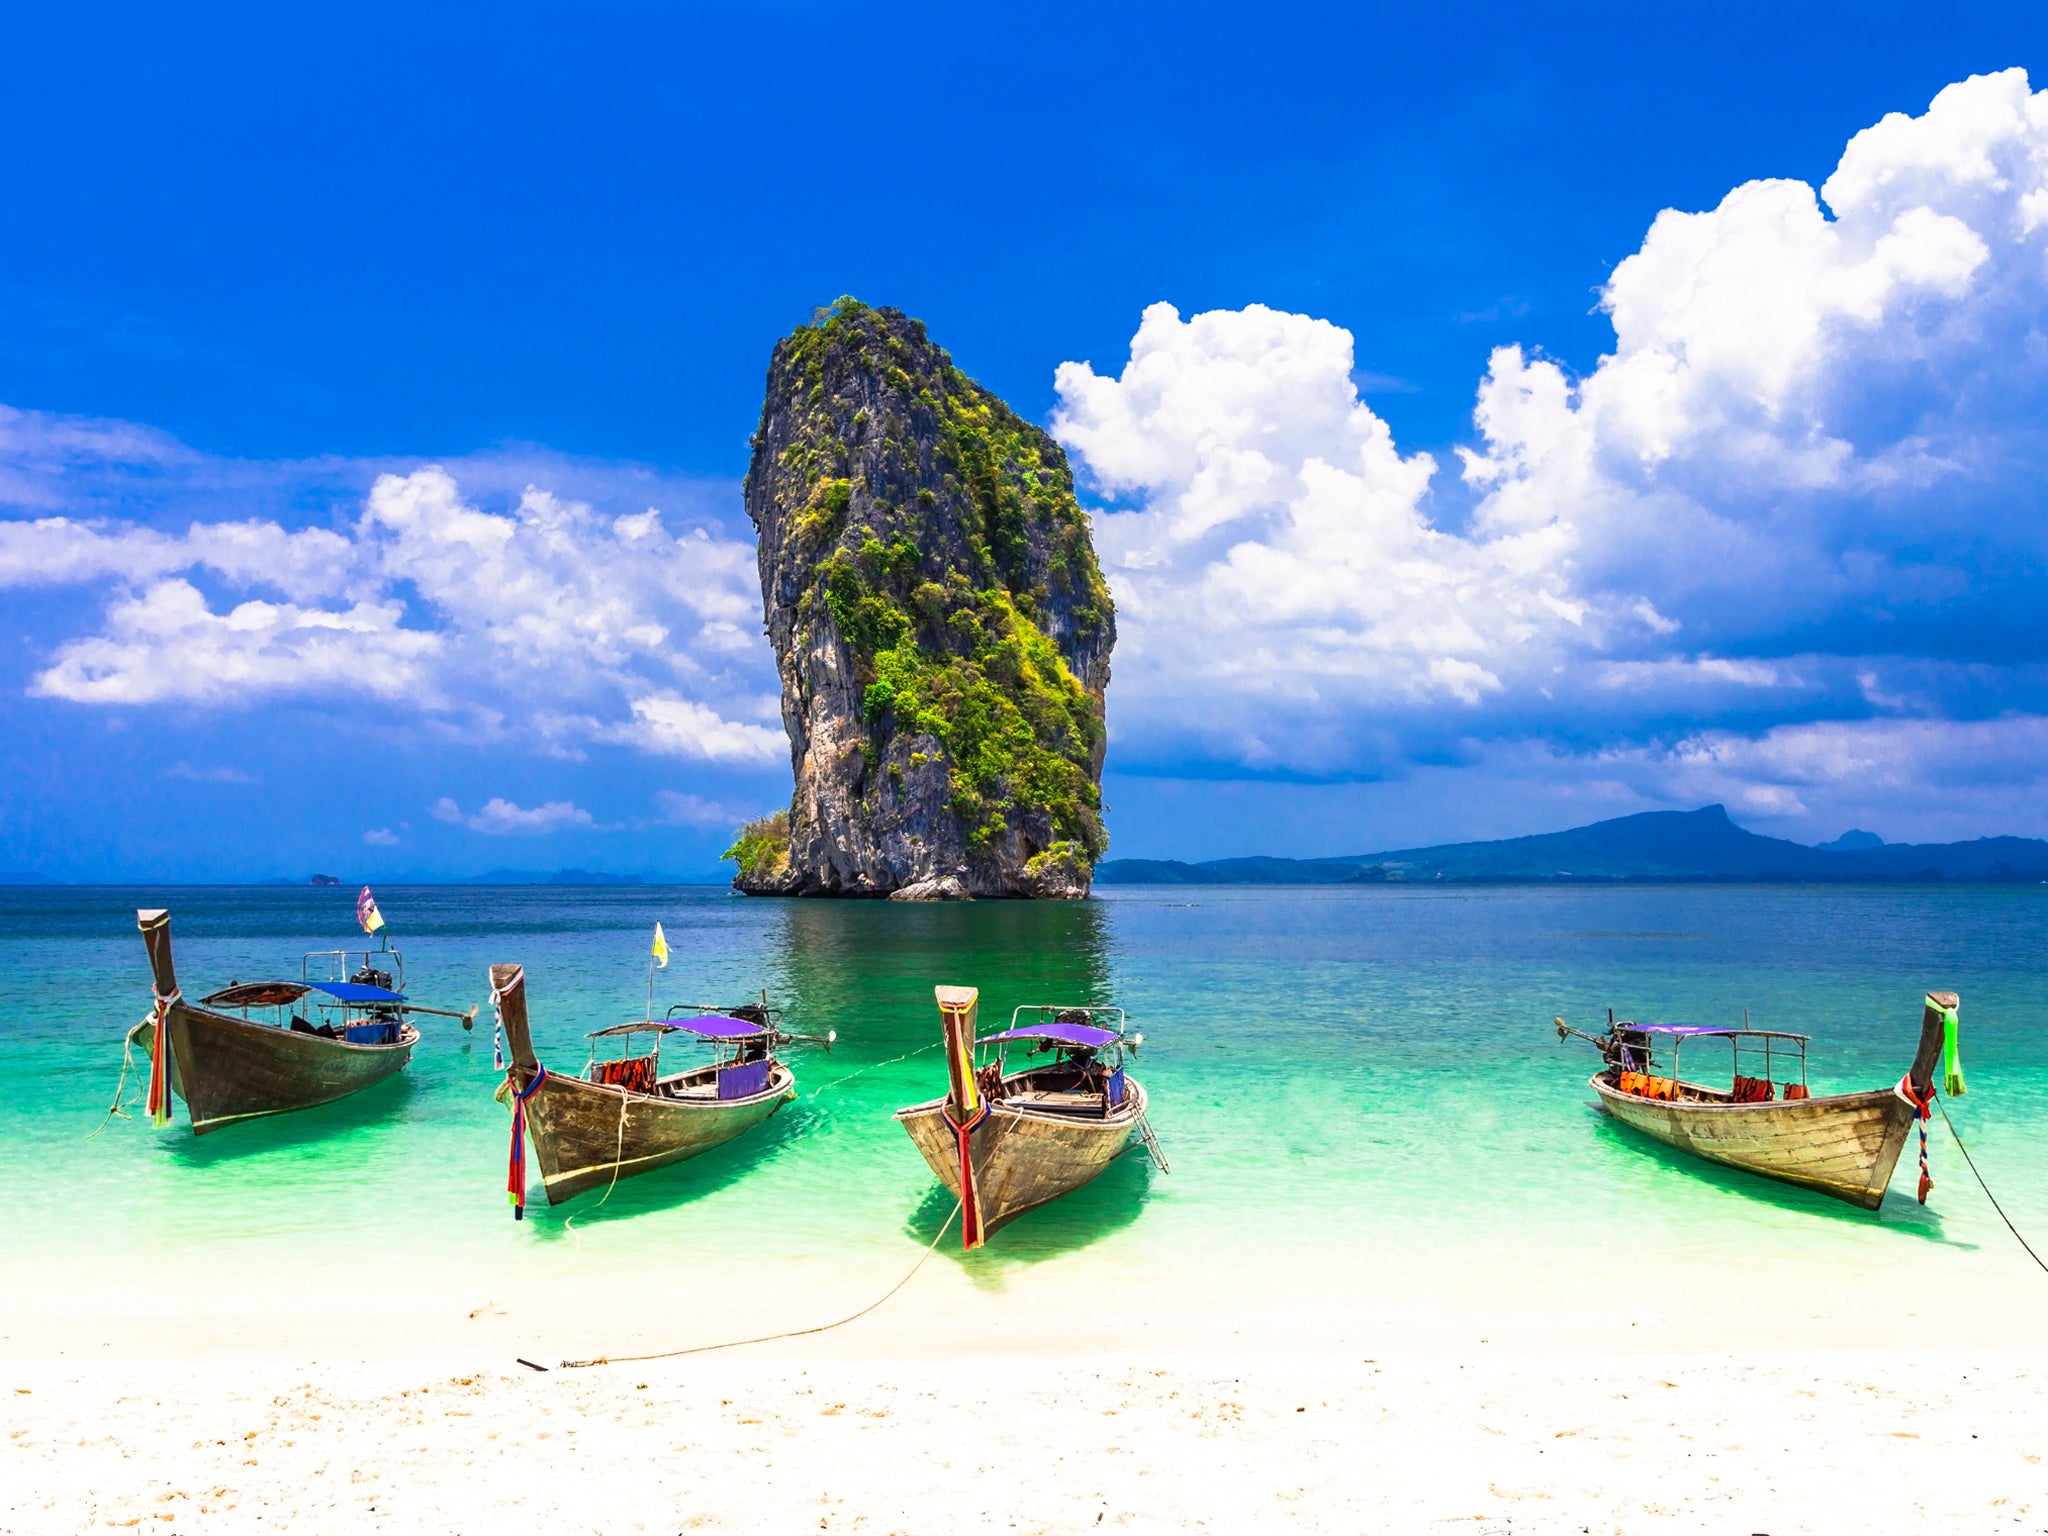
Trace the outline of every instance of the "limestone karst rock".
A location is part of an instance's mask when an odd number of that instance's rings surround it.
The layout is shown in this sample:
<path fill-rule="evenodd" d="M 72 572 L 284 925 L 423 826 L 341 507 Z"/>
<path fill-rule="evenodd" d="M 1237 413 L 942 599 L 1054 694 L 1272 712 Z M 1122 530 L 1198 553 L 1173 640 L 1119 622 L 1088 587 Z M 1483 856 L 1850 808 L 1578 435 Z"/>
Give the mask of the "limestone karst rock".
<path fill-rule="evenodd" d="M 733 849 L 740 889 L 754 894 L 1084 897 L 1106 844 L 1099 800 L 1114 614 L 1062 448 L 959 370 L 914 318 L 845 298 L 775 346 L 744 494 L 757 533 L 765 615 L 779 672 L 796 785 L 790 810 L 747 826 Z"/>

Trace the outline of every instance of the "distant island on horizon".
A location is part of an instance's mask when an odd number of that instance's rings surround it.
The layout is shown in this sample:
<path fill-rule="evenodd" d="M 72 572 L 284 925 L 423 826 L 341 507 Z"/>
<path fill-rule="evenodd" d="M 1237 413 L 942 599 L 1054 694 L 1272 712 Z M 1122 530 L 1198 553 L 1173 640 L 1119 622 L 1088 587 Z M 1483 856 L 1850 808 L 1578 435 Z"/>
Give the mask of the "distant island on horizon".
<path fill-rule="evenodd" d="M 1319 858 L 1252 856 L 1193 862 L 1152 859 L 1108 860 L 1097 866 L 1095 882 L 1105 885 L 1257 885 L 1780 882 L 1785 883 L 2048 883 L 2048 840 L 2003 835 L 1942 844 L 1886 843 L 1873 832 L 1854 830 L 1817 846 L 1756 834 L 1735 823 L 1717 803 L 1689 812 L 1644 812 L 1552 833 Z M 369 883 L 382 886 L 582 886 L 645 887 L 725 885 L 720 873 L 615 873 L 574 868 L 549 871 L 500 868 L 479 874 L 435 876 L 386 872 L 357 876 L 276 877 L 190 882 L 199 885 L 292 886 Z M 0 871 L 0 886 L 162 884 L 145 880 L 62 880 L 27 871 Z"/>
<path fill-rule="evenodd" d="M 576 868 L 547 871 L 498 868 L 475 875 L 424 875 L 400 872 L 377 872 L 340 877 L 318 872 L 309 877 L 278 876 L 212 880 L 166 881 L 140 878 L 113 880 L 63 880 L 31 872 L 0 872 L 0 886 L 49 886 L 66 885 L 127 887 L 145 885 L 194 886 L 242 886 L 268 888 L 329 888 L 365 884 L 393 888 L 413 886 L 533 886 L 660 887 L 676 885 L 725 885 L 728 879 L 719 871 L 690 874 L 613 873 Z"/>
<path fill-rule="evenodd" d="M 1139 859 L 1108 860 L 1097 867 L 1096 882 L 1105 885 L 1231 884 L 1266 885 L 1447 883 L 1786 882 L 1935 882 L 2030 883 L 2048 881 L 2048 840 L 2003 836 L 1942 844 L 1888 844 L 1871 832 L 1852 831 L 1824 845 L 1812 846 L 1754 833 L 1734 823 L 1723 805 L 1715 804 L 1689 812 L 1645 812 L 1548 834 L 1310 859 L 1256 856 L 1194 862 Z"/>

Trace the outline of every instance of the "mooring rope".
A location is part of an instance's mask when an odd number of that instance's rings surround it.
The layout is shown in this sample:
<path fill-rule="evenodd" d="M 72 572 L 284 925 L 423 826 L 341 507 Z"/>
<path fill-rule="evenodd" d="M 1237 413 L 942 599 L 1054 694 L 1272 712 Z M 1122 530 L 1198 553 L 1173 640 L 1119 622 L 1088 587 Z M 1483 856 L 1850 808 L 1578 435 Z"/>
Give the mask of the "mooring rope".
<path fill-rule="evenodd" d="M 101 1133 L 116 1115 L 129 1119 L 124 1102 L 127 1079 L 132 1067 L 133 1029 L 124 1039 L 124 1059 L 116 1093 L 107 1113 L 98 1127 L 84 1139 L 91 1140 Z M 150 1022 L 154 1014 L 140 1022 Z"/>
<path fill-rule="evenodd" d="M 907 1060 L 943 1046 L 942 1039 L 893 1058 L 876 1062 L 823 1084 L 806 1095 L 806 1099 L 814 1099 L 827 1090 L 838 1086 L 871 1071 Z"/>
<path fill-rule="evenodd" d="M 1992 1194 L 1947 1114 L 1945 1106 L 1937 1100 L 1944 1122 L 1977 1182 L 1996 1212 L 2012 1234 L 2029 1256 L 2044 1272 L 2048 1274 L 2048 1262 L 2044 1262 L 2020 1233 Z"/>
<path fill-rule="evenodd" d="M 931 1242 L 904 1276 L 873 1302 L 846 1317 L 821 1325 L 760 1336 L 648 1354 L 561 1361 L 559 1368 L 566 1369 L 660 1360 L 819 1334 L 854 1322 L 876 1310 L 904 1288 L 918 1273 L 950 1229 L 963 1206 L 957 1203 Z"/>
<path fill-rule="evenodd" d="M 591 1208 L 593 1212 L 607 1202 L 618 1181 L 623 1155 L 623 1137 L 630 1101 L 625 1090 L 620 1088 L 621 1102 L 615 1156 L 611 1179 L 599 1201 Z M 576 1219 L 586 1212 L 576 1212 L 564 1220 L 564 1231 L 569 1232 L 576 1241 L 578 1254 L 580 1257 L 580 1234 L 576 1233 L 573 1224 Z"/>

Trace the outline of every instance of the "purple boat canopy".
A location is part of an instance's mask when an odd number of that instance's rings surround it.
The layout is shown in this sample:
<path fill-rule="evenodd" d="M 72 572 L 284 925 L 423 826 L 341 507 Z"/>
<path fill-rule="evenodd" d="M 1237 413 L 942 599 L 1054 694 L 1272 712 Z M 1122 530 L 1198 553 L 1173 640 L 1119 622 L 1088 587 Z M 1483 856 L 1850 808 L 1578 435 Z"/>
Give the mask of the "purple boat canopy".
<path fill-rule="evenodd" d="M 771 1032 L 767 1027 L 728 1016 L 713 1014 L 665 1021 L 670 1028 L 687 1031 L 706 1039 L 719 1040 L 733 1040 L 757 1037 Z"/>
<path fill-rule="evenodd" d="M 1120 1038 L 1116 1032 L 1089 1025 L 1053 1023 L 1047 1025 L 1021 1027 L 982 1037 L 975 1044 L 980 1045 L 1011 1040 L 1044 1039 L 1079 1047 L 1099 1048 L 1114 1043 Z"/>
<path fill-rule="evenodd" d="M 638 1033 L 688 1032 L 707 1040 L 730 1041 L 758 1038 L 772 1033 L 768 1027 L 723 1015 L 707 1014 L 681 1019 L 630 1022 L 591 1032 L 585 1037 L 591 1039 Z"/>

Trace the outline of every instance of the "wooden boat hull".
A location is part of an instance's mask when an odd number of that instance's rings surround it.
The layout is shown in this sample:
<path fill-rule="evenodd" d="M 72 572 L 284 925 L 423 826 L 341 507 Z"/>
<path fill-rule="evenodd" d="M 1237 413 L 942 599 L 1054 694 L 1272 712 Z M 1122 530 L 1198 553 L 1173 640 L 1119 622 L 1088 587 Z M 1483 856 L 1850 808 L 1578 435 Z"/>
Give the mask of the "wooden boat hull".
<path fill-rule="evenodd" d="M 387 1079 L 405 1067 L 420 1036 L 414 1025 L 401 1025 L 399 1042 L 391 1045 L 359 1045 L 194 1008 L 181 1002 L 170 1008 L 168 1025 L 174 1089 L 185 1102 L 195 1134 L 203 1135 L 233 1122 L 313 1107 L 342 1099 Z M 155 1022 L 147 1020 L 134 1031 L 134 1040 L 145 1057 L 154 1044 Z"/>
<path fill-rule="evenodd" d="M 1878 1209 L 1913 1124 L 1913 1109 L 1891 1089 L 1794 1101 L 1755 1103 L 1708 1103 L 1652 1100 L 1624 1093 L 1597 1075 L 1590 1081 L 1604 1108 L 1615 1119 L 1671 1147 L 1708 1160 L 1831 1195 L 1868 1210 Z"/>
<path fill-rule="evenodd" d="M 764 1121 L 795 1097 L 793 1072 L 778 1061 L 763 1092 L 743 1099 L 688 1101 L 636 1093 L 551 1073 L 526 1102 L 528 1133 L 550 1205 L 559 1204 L 593 1188 L 693 1158 L 735 1138 Z M 522 1087 L 532 1079 L 530 1071 L 516 1073 Z"/>
<path fill-rule="evenodd" d="M 1092 1181 L 1130 1146 L 1146 1107 L 1146 1093 L 1135 1079 L 1126 1078 L 1124 1103 L 1114 1116 L 1098 1121 L 1021 1109 L 998 1100 L 987 1117 L 970 1135 L 970 1145 L 985 1234 L 992 1233 L 1015 1218 Z M 945 1098 L 899 1111 L 896 1116 L 937 1178 L 957 1199 L 960 1195 L 959 1157 L 955 1135 L 944 1116 Z"/>

